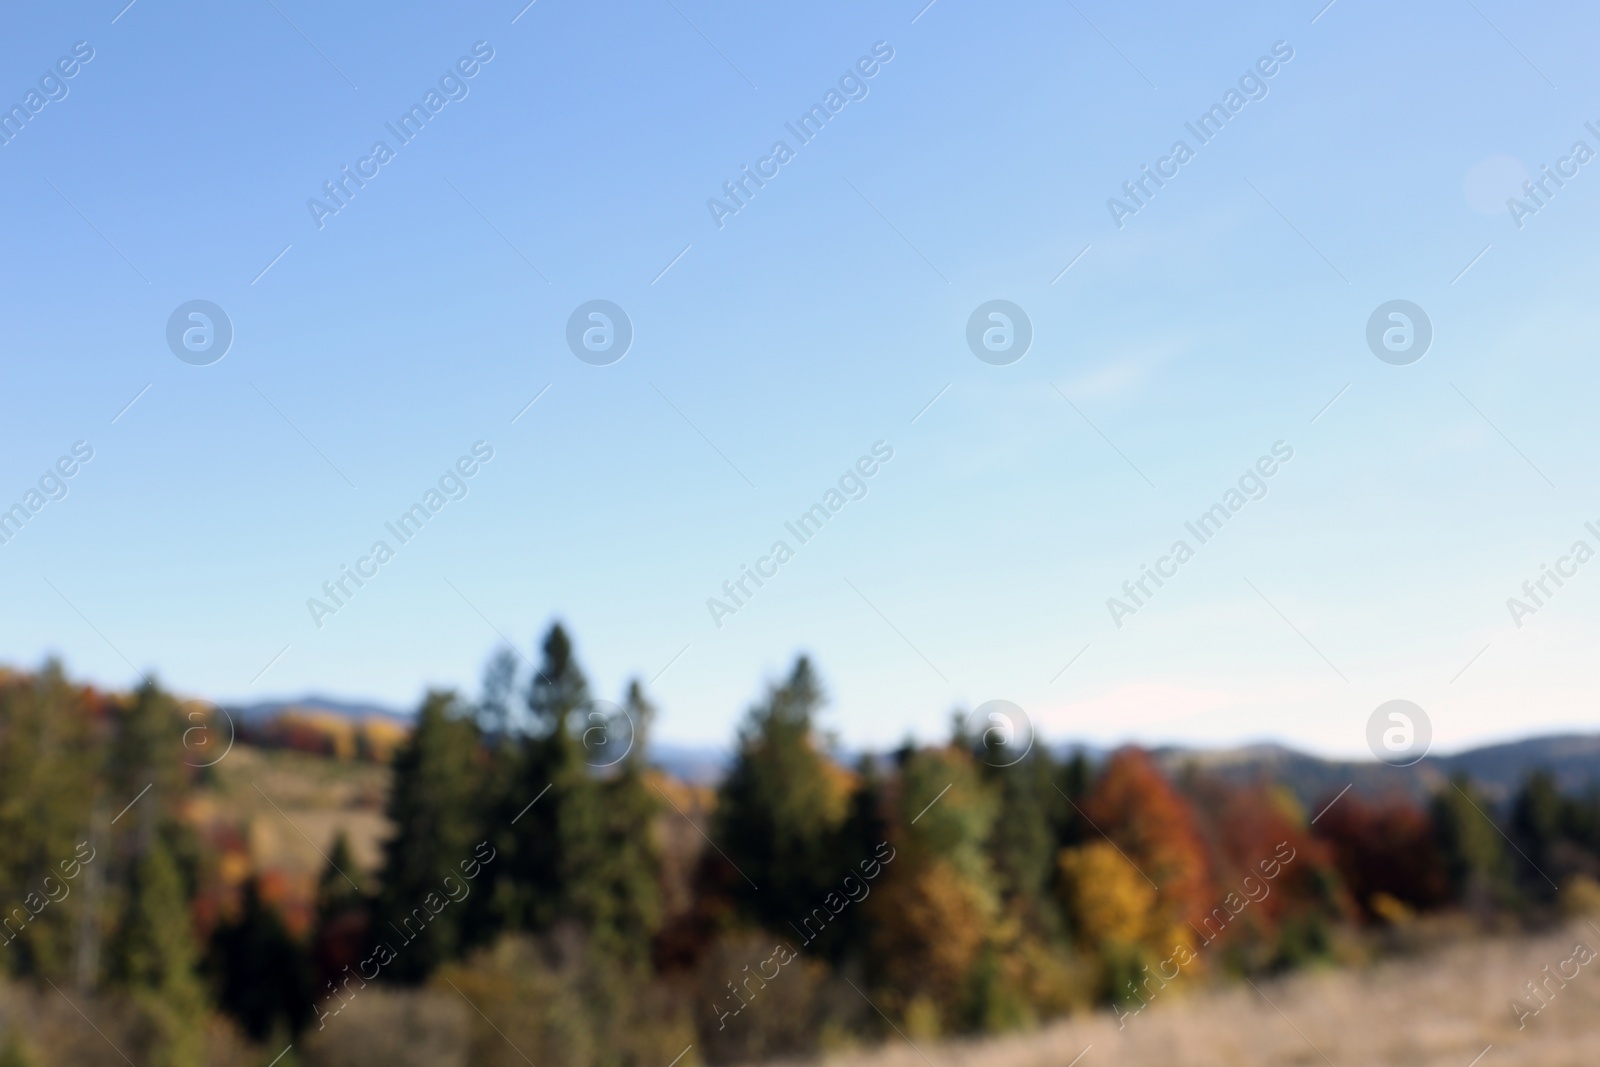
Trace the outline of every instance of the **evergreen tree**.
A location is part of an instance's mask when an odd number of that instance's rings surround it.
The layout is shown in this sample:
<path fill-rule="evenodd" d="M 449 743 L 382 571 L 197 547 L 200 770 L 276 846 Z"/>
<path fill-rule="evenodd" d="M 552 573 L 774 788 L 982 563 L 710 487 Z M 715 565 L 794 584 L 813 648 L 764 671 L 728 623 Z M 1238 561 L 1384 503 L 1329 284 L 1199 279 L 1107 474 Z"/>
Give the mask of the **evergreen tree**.
<path fill-rule="evenodd" d="M 589 700 L 589 688 L 564 628 L 554 623 L 544 639 L 541 664 L 528 685 L 526 730 L 517 751 L 512 790 L 495 804 L 497 826 L 508 846 L 494 869 L 497 908 L 503 922 L 515 928 L 540 932 L 579 914 L 583 872 L 593 869 L 602 859 L 603 820 L 597 791 L 584 761 L 581 743 L 573 735 L 573 718 Z"/>
<path fill-rule="evenodd" d="M 860 863 L 873 861 L 891 835 L 885 783 L 875 758 L 864 754 L 857 763 L 855 788 L 850 795 L 848 813 L 838 832 L 835 853 L 846 873 L 855 877 L 857 885 L 863 885 Z M 811 947 L 837 964 L 849 958 L 862 956 L 866 952 L 867 940 L 871 932 L 867 909 L 851 904 Z"/>
<path fill-rule="evenodd" d="M 594 700 L 565 628 L 554 623 L 543 641 L 541 662 L 528 683 L 525 718 L 511 720 L 505 695 L 515 677 L 502 658 L 486 673 L 484 703 L 495 721 L 515 723 L 516 743 L 501 744 L 492 760 L 497 769 L 488 808 L 503 857 L 492 872 L 493 913 L 484 917 L 485 939 L 501 925 L 540 933 L 568 921 L 585 931 L 596 951 L 628 967 L 646 960 L 651 938 L 660 925 L 659 863 L 654 836 L 656 799 L 645 778 L 647 735 L 654 712 L 637 681 L 629 688 L 625 709 Z"/>
<path fill-rule="evenodd" d="M 1098 836 L 1083 816 L 1081 809 L 1089 797 L 1094 781 L 1094 770 L 1085 751 L 1079 747 L 1065 762 L 1057 765 L 1051 788 L 1045 795 L 1049 804 L 1050 820 L 1057 849 L 1078 846 Z"/>
<path fill-rule="evenodd" d="M 369 945 L 371 916 L 369 897 L 347 881 L 345 873 L 359 869 L 346 834 L 340 829 L 329 852 L 328 862 L 319 878 L 310 953 L 314 996 L 320 998 L 326 995 L 328 984 L 342 979 L 358 965 Z"/>
<path fill-rule="evenodd" d="M 411 737 L 396 755 L 388 815 L 396 831 L 386 844 L 381 892 L 375 918 L 374 935 L 392 946 L 397 955 L 387 971 L 402 981 L 419 981 L 462 950 L 463 908 L 446 900 L 445 876 L 461 877 L 460 863 L 474 859 L 474 847 L 482 838 L 478 821 L 478 731 L 452 693 L 432 691 L 423 700 Z"/>
<path fill-rule="evenodd" d="M 162 1067 L 184 1067 L 199 1062 L 206 997 L 197 968 L 200 956 L 189 907 L 198 878 L 199 847 L 192 829 L 177 817 L 187 785 L 182 736 L 186 723 L 175 700 L 148 678 L 116 714 L 105 774 L 114 805 L 125 806 L 113 819 L 104 862 L 111 882 L 117 918 L 106 951 L 106 974 L 111 983 L 126 992 L 139 1009 L 141 1057 Z"/>
<path fill-rule="evenodd" d="M 125 890 L 124 905 L 107 955 L 111 982 L 127 991 L 142 1011 L 141 1044 L 147 1045 L 146 1058 L 160 1067 L 193 1067 L 201 1058 L 200 1035 L 206 1011 L 205 997 L 196 970 L 198 956 L 183 879 L 164 834 L 155 834 L 133 863 Z"/>
<path fill-rule="evenodd" d="M 1057 849 L 1050 818 L 1052 796 L 1059 799 L 1051 783 L 1056 769 L 1044 747 L 1036 745 L 1024 758 L 1008 767 L 981 763 L 983 777 L 999 798 L 999 813 L 990 842 L 990 852 L 1004 900 L 1021 915 L 1037 923 L 1054 921 L 1054 910 L 1046 907 L 1050 882 L 1054 874 Z"/>
<path fill-rule="evenodd" d="M 319 877 L 315 901 L 316 925 L 324 926 L 351 912 L 364 910 L 367 904 L 366 895 L 348 881 L 344 872 L 359 870 L 347 834 L 340 828 L 331 846 L 327 864 Z"/>
<path fill-rule="evenodd" d="M 599 863 L 580 880 L 575 900 L 598 948 L 625 962 L 639 965 L 647 959 L 651 939 L 661 925 L 660 864 L 654 829 L 658 806 L 656 796 L 645 780 L 647 737 L 655 712 L 637 679 L 629 685 L 622 721 L 607 723 L 608 747 L 626 742 L 631 746 L 599 786 L 598 805 L 604 816 L 602 846 L 598 852 Z"/>
<path fill-rule="evenodd" d="M 1516 842 L 1523 862 L 1517 863 L 1524 892 L 1536 900 L 1551 902 L 1558 891 L 1552 882 L 1560 883 L 1570 871 L 1570 846 L 1563 847 L 1576 820 L 1574 807 L 1560 791 L 1549 771 L 1539 770 L 1529 775 L 1513 799 L 1508 828 L 1512 840 Z"/>
<path fill-rule="evenodd" d="M 1451 786 L 1438 791 L 1431 804 L 1431 823 L 1453 896 L 1470 910 L 1484 915 L 1494 906 L 1511 904 L 1515 897 L 1503 836 L 1492 821 L 1489 802 L 1475 790 L 1469 778 L 1463 774 L 1453 779 Z"/>
<path fill-rule="evenodd" d="M 485 669 L 481 696 L 477 709 L 477 717 L 480 728 L 491 741 L 508 738 L 518 730 L 522 720 L 513 705 L 519 670 L 517 652 L 502 646 L 491 658 Z"/>
<path fill-rule="evenodd" d="M 259 1044 L 283 1029 L 297 1035 L 311 1019 L 313 995 L 308 962 L 303 948 L 293 939 L 276 910 L 262 900 L 258 879 L 253 878 L 245 885 L 241 912 L 235 920 L 217 927 L 211 945 L 212 966 L 216 979 L 219 1006 L 237 1020 L 244 1032 Z"/>
<path fill-rule="evenodd" d="M 790 922 L 810 911 L 835 885 L 855 858 L 840 856 L 836 845 L 848 798 L 839 775 L 819 750 L 815 735 L 815 716 L 824 698 L 811 662 L 802 655 L 783 684 L 770 688 L 764 702 L 752 708 L 741 726 L 736 761 L 719 788 L 712 837 L 743 876 L 726 884 L 738 910 L 768 929 L 786 931 Z"/>
<path fill-rule="evenodd" d="M 10 921 L 0 931 L 0 971 L 62 978 L 70 968 L 83 894 L 74 893 L 43 909 L 37 902 L 49 876 L 51 886 L 74 888 L 58 866 L 73 859 L 78 845 L 89 837 L 90 812 L 104 755 L 93 743 L 91 719 L 96 701 L 92 694 L 67 682 L 59 664 L 50 660 L 35 676 L 0 674 L 0 895 L 6 909 L 0 917 Z"/>
<path fill-rule="evenodd" d="M 148 841 L 158 822 L 176 807 L 179 796 L 187 785 L 183 733 L 187 724 L 175 700 L 150 678 L 137 688 L 118 717 L 106 771 L 107 784 L 117 808 L 140 798 L 127 817 L 134 820 L 141 841 Z"/>
<path fill-rule="evenodd" d="M 490 944 L 509 925 L 518 925 L 527 897 L 516 880 L 520 815 L 531 798 L 521 796 L 526 741 L 530 724 L 527 714 L 516 707 L 520 655 L 510 648 L 500 648 L 486 666 L 475 714 L 485 745 L 478 801 L 482 840 L 489 842 L 495 859 L 479 874 L 463 907 L 463 941 L 468 947 Z"/>

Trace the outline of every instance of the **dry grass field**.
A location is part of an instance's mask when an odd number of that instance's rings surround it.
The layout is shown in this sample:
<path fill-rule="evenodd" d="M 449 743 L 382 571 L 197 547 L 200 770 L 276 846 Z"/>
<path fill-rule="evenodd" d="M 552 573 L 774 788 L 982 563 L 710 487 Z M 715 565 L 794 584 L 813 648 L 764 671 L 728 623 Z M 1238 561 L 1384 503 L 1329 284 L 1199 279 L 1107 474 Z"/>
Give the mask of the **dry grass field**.
<path fill-rule="evenodd" d="M 1594 959 L 1561 988 L 1553 981 L 1547 1005 L 1520 1029 L 1509 1001 L 1518 996 L 1536 1008 L 1524 985 L 1571 958 L 1576 942 L 1600 950 L 1600 931 L 1581 921 L 1558 934 L 1523 939 L 1480 941 L 1367 968 L 1306 972 L 1277 981 L 1205 991 L 1186 997 L 1173 985 L 1121 1028 L 1111 1012 L 1081 1016 L 1026 1035 L 972 1042 L 911 1044 L 901 1040 L 880 1049 L 830 1056 L 824 1067 L 1067 1067 L 1075 1061 L 1081 1067 L 1470 1067 L 1590 1067 L 1600 1061 L 1600 958 Z"/>
<path fill-rule="evenodd" d="M 252 858 L 258 869 L 276 868 L 306 878 L 315 878 L 326 864 L 323 856 L 340 830 L 346 833 L 361 870 L 372 871 L 380 865 L 382 841 L 391 831 L 382 811 L 391 776 L 387 767 L 285 750 L 269 750 L 239 743 L 217 766 L 210 785 L 197 791 L 193 816 L 201 825 L 217 819 L 244 828 Z"/>

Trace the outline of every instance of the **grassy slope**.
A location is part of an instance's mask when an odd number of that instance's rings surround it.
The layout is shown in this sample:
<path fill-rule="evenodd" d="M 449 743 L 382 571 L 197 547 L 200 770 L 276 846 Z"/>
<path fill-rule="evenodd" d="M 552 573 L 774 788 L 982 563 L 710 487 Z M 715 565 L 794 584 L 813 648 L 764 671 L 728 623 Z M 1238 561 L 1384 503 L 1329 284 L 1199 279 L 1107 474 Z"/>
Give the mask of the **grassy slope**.
<path fill-rule="evenodd" d="M 1108 1012 L 1074 1019 L 1030 1034 L 981 1042 L 944 1044 L 917 1042 L 926 1059 L 901 1038 L 875 1052 L 838 1055 L 826 1067 L 1065 1067 L 1091 1045 L 1078 1067 L 1288 1067 L 1294 1065 L 1345 1067 L 1466 1067 L 1492 1043 L 1479 1067 L 1588 1067 L 1600 1060 L 1600 958 L 1589 963 L 1520 1031 L 1508 1001 L 1518 995 L 1529 1001 L 1523 985 L 1569 957 L 1577 940 L 1600 951 L 1600 929 L 1581 921 L 1562 932 L 1534 938 L 1475 942 L 1370 968 L 1305 972 L 1282 980 L 1189 995 L 1172 985 L 1122 1028 Z"/>
<path fill-rule="evenodd" d="M 391 778 L 389 768 L 284 750 L 267 750 L 239 744 L 216 766 L 212 782 L 199 792 L 196 814 L 201 822 L 222 821 L 246 827 L 250 850 L 258 868 L 274 868 L 296 875 L 318 876 L 324 866 L 323 858 L 339 829 L 346 831 L 362 872 L 375 872 L 380 862 L 381 841 L 390 832 L 382 811 Z M 347 873 L 362 882 L 357 871 Z"/>

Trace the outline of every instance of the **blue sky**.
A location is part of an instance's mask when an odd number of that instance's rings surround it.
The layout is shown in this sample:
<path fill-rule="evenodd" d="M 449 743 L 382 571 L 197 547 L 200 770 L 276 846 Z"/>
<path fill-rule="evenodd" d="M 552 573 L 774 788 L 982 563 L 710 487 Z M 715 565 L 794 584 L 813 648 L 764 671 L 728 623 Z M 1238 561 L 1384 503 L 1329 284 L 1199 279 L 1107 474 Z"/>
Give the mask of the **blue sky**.
<path fill-rule="evenodd" d="M 663 739 L 724 742 L 745 705 L 802 649 L 816 656 L 833 697 L 824 723 L 854 745 L 942 735 L 952 708 L 1012 699 L 1048 737 L 1223 744 L 1269 737 L 1328 753 L 1364 754 L 1367 715 L 1392 697 L 1421 704 L 1442 748 L 1554 729 L 1593 729 L 1600 563 L 1583 566 L 1518 628 L 1505 603 L 1597 522 L 1593 279 L 1600 161 L 1587 162 L 1518 227 L 1503 201 L 1582 140 L 1600 152 L 1600 90 L 1588 52 L 1596 16 L 1574 4 L 1234 4 L 1222 11 L 1099 3 L 738 5 L 713 2 L 398 4 L 381 16 L 277 0 L 209 8 L 120 2 L 13 13 L 0 46 L 0 100 L 16 104 L 82 40 L 94 53 L 0 151 L 6 255 L 0 261 L 9 417 L 0 422 L 0 506 L 11 506 L 80 440 L 95 453 L 0 551 L 0 659 L 26 666 L 51 653 L 108 686 L 150 669 L 181 692 L 234 701 L 314 691 L 412 704 L 427 684 L 471 689 L 502 634 L 527 650 L 553 617 L 565 619 L 603 696 L 634 676 L 652 679 Z M 894 457 L 734 615 L 712 622 L 712 598 L 880 440 Z M 481 440 L 494 457 L 320 629 L 306 605 Z M 1106 606 L 1280 440 L 1294 458 L 1120 628 Z M 194 298 L 222 306 L 235 331 L 227 356 L 205 367 L 179 361 L 164 340 L 168 316 Z M 1014 301 L 1032 321 L 1032 348 L 1010 366 L 980 362 L 965 344 L 967 316 L 991 299 Z M 635 332 L 625 359 L 594 367 L 567 349 L 567 317 L 594 298 L 622 306 Z M 1389 366 L 1366 347 L 1367 317 L 1394 298 L 1422 306 L 1435 334 L 1420 362 Z M 1294 53 L 1207 145 L 1185 131 L 1280 42 Z M 386 131 L 481 42 L 494 53 L 407 145 Z M 877 46 L 894 54 L 806 145 L 786 130 Z M 1106 202 L 1182 138 L 1195 155 L 1119 229 Z M 706 202 L 781 139 L 795 156 L 720 228 Z M 395 155 L 320 228 L 306 202 L 383 139 Z"/>

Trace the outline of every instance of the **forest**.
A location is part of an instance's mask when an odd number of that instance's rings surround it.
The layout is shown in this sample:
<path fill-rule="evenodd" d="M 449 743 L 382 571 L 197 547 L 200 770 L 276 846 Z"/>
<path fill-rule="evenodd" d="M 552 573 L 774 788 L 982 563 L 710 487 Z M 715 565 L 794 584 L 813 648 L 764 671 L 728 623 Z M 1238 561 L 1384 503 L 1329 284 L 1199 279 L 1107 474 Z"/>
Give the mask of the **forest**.
<path fill-rule="evenodd" d="M 956 714 L 948 740 L 846 759 L 820 725 L 827 694 L 817 666 L 802 655 L 744 713 L 726 774 L 712 787 L 680 781 L 649 763 L 655 705 L 637 680 L 612 705 L 593 694 L 567 631 L 552 625 L 529 662 L 506 648 L 491 657 L 478 695 L 429 691 L 393 752 L 381 862 L 365 871 L 342 834 L 325 844 L 326 867 L 298 904 L 280 872 L 241 862 L 197 810 L 226 761 L 194 760 L 194 732 L 219 729 L 214 712 L 148 681 L 129 694 L 73 682 L 58 663 L 0 676 L 0 1066 L 55 1062 L 63 1054 L 13 1006 L 33 994 L 72 1005 L 89 1040 L 141 1065 L 376 1063 L 385 1039 L 423 1055 L 437 1028 L 462 1027 L 470 1062 L 610 1067 L 745 1063 L 905 1040 L 1021 1031 L 1074 1012 L 1108 1008 L 1121 1023 L 1199 988 L 1301 968 L 1352 966 L 1432 940 L 1541 929 L 1600 907 L 1600 792 L 1569 796 L 1539 772 L 1498 803 L 1463 777 L 1443 784 L 1427 803 L 1351 790 L 1306 807 L 1281 783 L 1229 784 L 1191 764 L 1172 774 L 1135 746 L 1097 755 L 1038 739 L 1021 759 L 994 757 L 1005 739 L 970 731 Z M 471 1005 L 447 1024 L 439 1004 Z"/>

